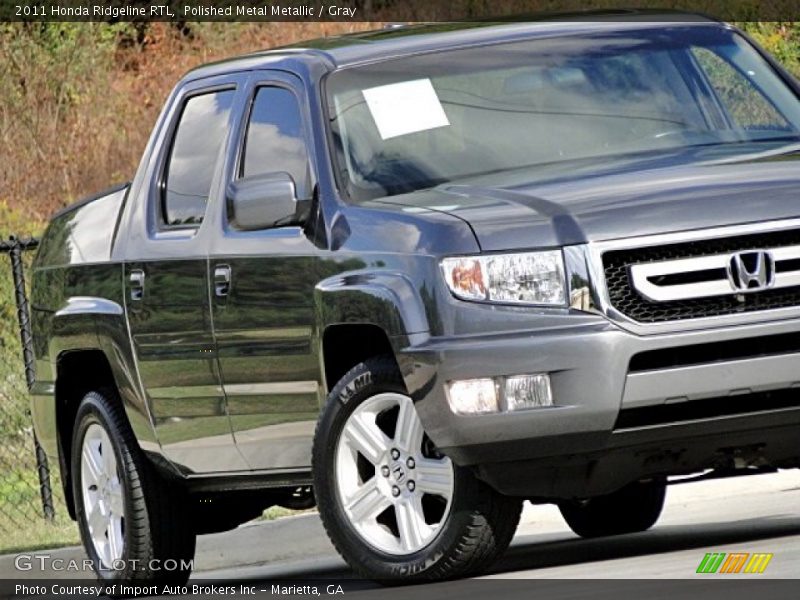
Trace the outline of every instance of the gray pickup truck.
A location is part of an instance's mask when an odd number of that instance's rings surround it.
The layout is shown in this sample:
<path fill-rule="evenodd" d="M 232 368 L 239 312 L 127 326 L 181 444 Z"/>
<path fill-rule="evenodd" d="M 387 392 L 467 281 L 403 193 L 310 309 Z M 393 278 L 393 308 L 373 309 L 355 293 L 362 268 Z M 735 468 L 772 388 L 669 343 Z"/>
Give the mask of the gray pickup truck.
<path fill-rule="evenodd" d="M 570 528 L 583 537 L 642 532 L 657 522 L 670 475 L 729 474 L 800 466 L 800 106 L 798 85 L 779 65 L 735 28 L 705 19 L 674 16 L 409 27 L 318 41 L 200 67 L 182 78 L 167 101 L 132 182 L 70 207 L 53 217 L 34 262 L 32 295 L 36 372 L 31 405 L 39 441 L 60 464 L 69 511 L 76 518 L 88 554 L 102 579 L 180 582 L 189 577 L 197 534 L 231 529 L 276 504 L 300 509 L 317 505 L 331 540 L 357 573 L 380 580 L 438 579 L 475 574 L 505 550 L 515 532 L 523 500 L 557 504 Z"/>

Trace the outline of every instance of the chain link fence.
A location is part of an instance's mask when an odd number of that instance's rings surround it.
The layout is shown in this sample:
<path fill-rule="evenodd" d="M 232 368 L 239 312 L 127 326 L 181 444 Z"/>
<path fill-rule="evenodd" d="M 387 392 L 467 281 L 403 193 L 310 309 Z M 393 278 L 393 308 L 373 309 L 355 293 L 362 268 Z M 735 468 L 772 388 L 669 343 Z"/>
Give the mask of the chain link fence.
<path fill-rule="evenodd" d="M 54 517 L 54 500 L 52 490 L 61 490 L 60 482 L 51 476 L 47 459 L 36 441 L 31 421 L 28 388 L 33 383 L 34 371 L 25 270 L 32 258 L 32 250 L 38 244 L 35 239 L 20 240 L 12 238 L 8 240 L 0 240 L 0 539 L 10 537 L 13 532 L 18 540 L 21 534 L 44 521 L 52 521 Z"/>

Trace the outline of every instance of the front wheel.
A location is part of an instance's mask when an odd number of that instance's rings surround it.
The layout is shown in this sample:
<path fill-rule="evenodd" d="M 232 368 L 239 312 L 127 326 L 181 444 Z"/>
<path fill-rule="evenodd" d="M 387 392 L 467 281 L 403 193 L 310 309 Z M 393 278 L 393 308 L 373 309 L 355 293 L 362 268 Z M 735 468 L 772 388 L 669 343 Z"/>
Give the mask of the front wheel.
<path fill-rule="evenodd" d="M 558 504 L 562 515 L 569 526 L 579 536 L 587 538 L 610 536 L 644 531 L 653 526 L 660 516 L 664 503 L 666 491 L 666 481 L 662 479 L 656 479 L 644 482 L 634 482 L 613 493 L 584 500 L 567 501 Z"/>
<path fill-rule="evenodd" d="M 367 360 L 350 371 L 333 389 L 318 424 L 314 447 L 314 481 L 320 513 L 329 536 L 337 549 L 354 570 L 369 578 L 380 580 L 444 579 L 472 574 L 488 566 L 510 543 L 520 517 L 521 500 L 502 496 L 475 478 L 470 470 L 459 467 L 438 451 L 423 429 L 412 400 L 406 393 L 394 360 L 385 358 Z"/>

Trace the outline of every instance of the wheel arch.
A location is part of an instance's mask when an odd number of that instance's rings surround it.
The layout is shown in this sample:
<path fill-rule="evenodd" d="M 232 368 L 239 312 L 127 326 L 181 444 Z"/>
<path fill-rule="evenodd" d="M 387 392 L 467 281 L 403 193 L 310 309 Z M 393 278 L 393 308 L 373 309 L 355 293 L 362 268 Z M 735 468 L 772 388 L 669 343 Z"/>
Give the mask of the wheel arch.
<path fill-rule="evenodd" d="M 327 326 L 322 334 L 322 367 L 326 385 L 326 391 L 330 392 L 339 380 L 356 365 L 370 358 L 380 356 L 393 357 L 397 365 L 397 360 L 390 340 L 384 329 L 377 325 L 370 323 L 339 323 Z M 350 344 L 350 340 L 358 340 L 358 344 Z"/>
<path fill-rule="evenodd" d="M 428 338 L 430 329 L 424 305 L 413 283 L 403 273 L 384 271 L 358 271 L 336 275 L 322 281 L 315 287 L 314 298 L 319 335 L 321 371 L 327 392 L 331 390 L 346 372 L 359 363 L 371 357 L 384 355 L 393 357 L 408 390 L 415 389 L 414 365 L 408 361 L 401 351 Z"/>
<path fill-rule="evenodd" d="M 86 299 L 79 305 L 84 310 L 60 311 L 54 317 L 53 331 L 74 333 L 71 335 L 54 335 L 48 340 L 49 368 L 42 368 L 42 380 L 34 384 L 39 396 L 39 407 L 46 400 L 52 401 L 52 410 L 37 410 L 39 428 L 53 433 L 69 515 L 74 518 L 74 505 L 70 492 L 71 480 L 70 465 L 72 437 L 77 410 L 83 397 L 90 391 L 109 390 L 113 400 L 119 402 L 140 449 L 146 451 L 154 463 L 161 467 L 162 461 L 152 459 L 161 455 L 146 400 L 140 392 L 135 362 L 127 333 L 127 326 L 120 306 L 110 301 L 90 302 Z"/>
<path fill-rule="evenodd" d="M 116 385 L 111 367 L 104 353 L 96 348 L 65 350 L 58 355 L 56 362 L 56 375 L 54 391 L 56 436 L 58 447 L 59 464 L 61 473 L 61 481 L 70 518 L 75 519 L 75 506 L 71 491 L 71 449 L 76 414 L 82 399 L 89 391 L 114 388 Z"/>

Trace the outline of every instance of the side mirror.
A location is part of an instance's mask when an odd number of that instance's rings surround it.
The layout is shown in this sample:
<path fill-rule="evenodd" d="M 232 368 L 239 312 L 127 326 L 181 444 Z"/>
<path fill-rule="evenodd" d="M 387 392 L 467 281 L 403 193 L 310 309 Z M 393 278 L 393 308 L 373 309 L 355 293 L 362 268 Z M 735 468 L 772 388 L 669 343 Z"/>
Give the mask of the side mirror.
<path fill-rule="evenodd" d="M 236 228 L 243 230 L 261 230 L 292 222 L 297 222 L 296 216 L 299 202 L 296 196 L 295 183 L 291 176 L 284 172 L 274 172 L 240 179 L 230 184 L 227 191 L 228 204 L 232 223 Z"/>

